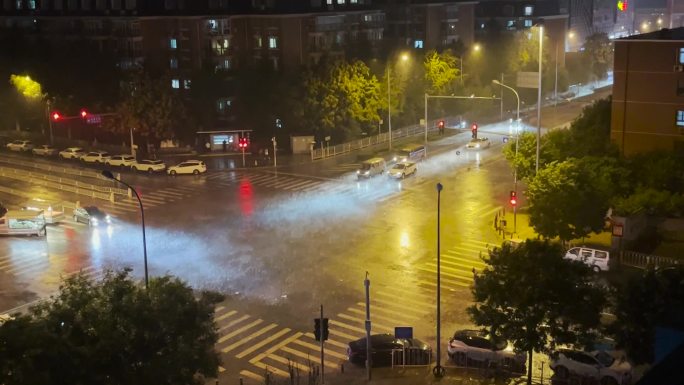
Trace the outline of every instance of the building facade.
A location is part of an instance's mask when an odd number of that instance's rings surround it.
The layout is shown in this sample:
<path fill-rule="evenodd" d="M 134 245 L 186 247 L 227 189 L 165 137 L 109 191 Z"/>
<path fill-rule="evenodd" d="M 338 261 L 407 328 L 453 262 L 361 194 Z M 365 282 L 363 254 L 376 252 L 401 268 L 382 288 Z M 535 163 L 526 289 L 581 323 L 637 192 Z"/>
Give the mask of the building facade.
<path fill-rule="evenodd" d="M 684 28 L 668 29 L 615 40 L 614 75 L 611 123 L 611 140 L 618 145 L 622 154 L 627 156 L 657 150 L 674 151 L 684 154 Z"/>

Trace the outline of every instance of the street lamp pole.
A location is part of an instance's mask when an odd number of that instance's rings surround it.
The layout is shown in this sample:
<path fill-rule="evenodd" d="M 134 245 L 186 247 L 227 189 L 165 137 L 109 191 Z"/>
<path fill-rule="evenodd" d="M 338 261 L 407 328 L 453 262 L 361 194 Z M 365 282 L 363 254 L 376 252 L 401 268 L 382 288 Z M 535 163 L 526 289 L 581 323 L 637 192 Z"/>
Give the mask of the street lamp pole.
<path fill-rule="evenodd" d="M 511 87 L 504 84 L 498 80 L 494 79 L 492 83 L 508 89 L 512 91 L 515 94 L 517 102 L 516 117 L 515 142 L 515 157 L 516 161 L 514 161 L 514 190 L 517 197 L 517 166 L 518 142 L 520 123 L 520 100 L 519 95 L 515 89 Z M 514 233 L 517 233 L 517 205 L 513 207 L 514 217 Z"/>
<path fill-rule="evenodd" d="M 388 106 L 388 136 L 389 150 L 393 149 L 392 148 L 392 137 L 391 114 L 391 93 L 390 89 L 391 85 L 391 77 L 389 64 L 388 62 L 387 69 L 387 84 Z"/>
<path fill-rule="evenodd" d="M 144 258 L 144 271 L 145 285 L 146 289 L 149 289 L 148 269 L 147 258 L 146 238 L 145 227 L 144 210 L 143 205 L 138 193 L 133 187 L 119 179 L 115 178 L 111 172 L 107 170 L 103 170 L 101 173 L 105 178 L 111 179 L 124 185 L 133 191 L 139 203 L 141 213 L 142 225 L 143 246 Z"/>
<path fill-rule="evenodd" d="M 437 301 L 436 308 L 437 306 L 436 321 L 437 325 L 436 334 L 437 353 L 436 358 L 436 365 L 433 369 L 433 375 L 439 378 L 443 377 L 445 373 L 445 369 L 441 365 L 441 293 L 440 248 L 440 210 L 441 192 L 444 186 L 440 183 L 437 183 L 436 187 L 438 195 L 437 204 Z"/>
<path fill-rule="evenodd" d="M 131 150 L 131 154 L 134 158 L 136 155 L 136 154 L 134 142 L 134 137 L 133 132 L 135 129 L 136 128 L 130 127 L 130 134 Z"/>
<path fill-rule="evenodd" d="M 541 126 L 541 108 L 542 100 L 541 102 L 542 94 L 542 68 L 543 34 L 544 25 L 540 23 L 539 28 L 539 37 L 538 78 L 538 95 L 537 118 L 537 129 L 536 152 L 536 157 L 535 174 L 538 172 L 539 166 L 540 146 Z"/>
<path fill-rule="evenodd" d="M 52 145 L 54 144 L 53 135 L 53 126 L 51 113 L 52 107 L 51 109 L 51 104 L 52 104 L 49 98 L 48 98 L 46 102 L 47 112 L 47 116 L 49 128 L 49 134 L 50 144 Z"/>

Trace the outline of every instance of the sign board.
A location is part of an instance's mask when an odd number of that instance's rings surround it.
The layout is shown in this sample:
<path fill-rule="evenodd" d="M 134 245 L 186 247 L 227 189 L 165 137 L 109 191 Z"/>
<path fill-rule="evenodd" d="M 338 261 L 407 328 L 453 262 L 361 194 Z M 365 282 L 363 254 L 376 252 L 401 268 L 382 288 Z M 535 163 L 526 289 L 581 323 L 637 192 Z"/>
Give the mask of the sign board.
<path fill-rule="evenodd" d="M 612 228 L 612 235 L 616 237 L 622 237 L 623 235 L 624 226 L 621 224 L 614 224 Z"/>
<path fill-rule="evenodd" d="M 102 122 L 102 118 L 100 115 L 88 114 L 86 118 L 86 123 L 89 124 L 101 124 Z"/>
<path fill-rule="evenodd" d="M 331 140 L 331 136 L 326 136 L 325 139 L 325 141 L 330 141 Z"/>
<path fill-rule="evenodd" d="M 425 119 L 420 119 L 419 123 L 421 126 L 425 126 L 426 122 L 425 124 Z"/>
<path fill-rule="evenodd" d="M 400 339 L 409 339 L 413 338 L 413 328 L 411 327 L 395 327 L 395 338 Z"/>
<path fill-rule="evenodd" d="M 516 80 L 517 87 L 522 88 L 534 88 L 534 89 L 538 88 L 539 79 L 538 72 L 518 72 Z"/>

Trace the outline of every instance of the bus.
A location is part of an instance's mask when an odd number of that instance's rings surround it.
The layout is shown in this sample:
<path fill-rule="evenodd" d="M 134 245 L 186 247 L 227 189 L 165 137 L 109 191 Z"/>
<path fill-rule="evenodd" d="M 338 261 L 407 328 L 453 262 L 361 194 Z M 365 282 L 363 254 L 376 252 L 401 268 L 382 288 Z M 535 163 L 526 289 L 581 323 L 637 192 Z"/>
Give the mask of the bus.
<path fill-rule="evenodd" d="M 409 161 L 416 162 L 424 160 L 426 157 L 426 149 L 424 145 L 417 145 L 409 145 L 401 148 L 393 158 L 393 162 L 404 162 Z"/>
<path fill-rule="evenodd" d="M 25 235 L 46 236 L 46 224 L 43 211 L 25 210 L 8 210 L 4 216 L 0 218 L 0 235 Z"/>

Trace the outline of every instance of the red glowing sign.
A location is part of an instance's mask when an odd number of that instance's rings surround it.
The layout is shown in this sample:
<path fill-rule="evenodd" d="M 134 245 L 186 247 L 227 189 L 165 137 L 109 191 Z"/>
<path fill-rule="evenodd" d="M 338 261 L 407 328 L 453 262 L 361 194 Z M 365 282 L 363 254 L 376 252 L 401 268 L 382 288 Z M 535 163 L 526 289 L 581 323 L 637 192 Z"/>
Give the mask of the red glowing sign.
<path fill-rule="evenodd" d="M 617 3 L 617 8 L 618 10 L 623 12 L 627 10 L 628 8 L 628 0 L 618 0 Z"/>

